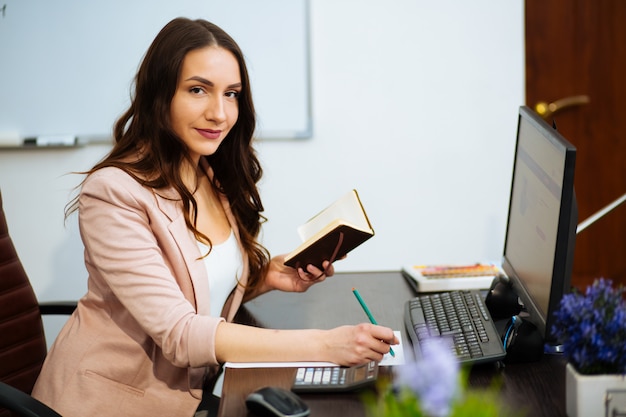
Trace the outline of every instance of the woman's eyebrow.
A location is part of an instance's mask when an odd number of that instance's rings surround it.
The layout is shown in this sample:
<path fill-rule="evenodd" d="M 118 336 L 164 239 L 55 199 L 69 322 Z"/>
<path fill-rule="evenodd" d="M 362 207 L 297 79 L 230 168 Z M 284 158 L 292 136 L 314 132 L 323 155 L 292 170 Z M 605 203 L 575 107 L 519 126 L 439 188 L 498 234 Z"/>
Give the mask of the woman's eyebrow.
<path fill-rule="evenodd" d="M 202 77 L 198 76 L 193 76 L 188 78 L 184 81 L 196 81 L 213 87 L 214 83 Z"/>
<path fill-rule="evenodd" d="M 213 87 L 214 83 L 211 81 L 199 76 L 193 76 L 188 78 L 184 81 L 196 81 L 209 86 Z M 242 85 L 241 81 L 227 86 L 229 88 L 240 88 Z"/>

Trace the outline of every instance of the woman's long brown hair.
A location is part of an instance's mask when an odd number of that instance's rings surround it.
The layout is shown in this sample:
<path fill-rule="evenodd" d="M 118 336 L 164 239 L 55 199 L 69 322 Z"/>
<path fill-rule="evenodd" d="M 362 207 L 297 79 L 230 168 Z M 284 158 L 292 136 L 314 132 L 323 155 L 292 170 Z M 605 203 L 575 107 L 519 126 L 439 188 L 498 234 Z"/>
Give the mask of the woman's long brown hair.
<path fill-rule="evenodd" d="M 215 172 L 213 182 L 228 199 L 239 226 L 241 241 L 249 259 L 250 275 L 246 292 L 252 292 L 262 281 L 269 265 L 269 253 L 257 240 L 264 219 L 262 215 L 263 207 L 257 187 L 262 174 L 262 169 L 252 144 L 256 119 L 247 69 L 242 52 L 234 40 L 219 27 L 207 21 L 176 18 L 170 22 L 160 31 L 147 51 L 135 78 L 135 91 L 129 108 L 116 122 L 113 132 L 115 143 L 110 153 L 85 174 L 90 174 L 104 167 L 117 167 L 125 171 L 143 185 L 155 189 L 174 188 L 181 197 L 186 224 L 198 239 L 208 241 L 207 237 L 198 231 L 193 220 L 197 218 L 197 204 L 190 190 L 184 184 L 180 175 L 182 165 L 191 161 L 185 146 L 172 129 L 170 117 L 170 105 L 175 92 L 183 61 L 188 52 L 209 46 L 218 46 L 231 52 L 238 61 L 242 87 L 238 99 L 239 115 L 236 123 L 214 154 L 204 157 Z M 78 196 L 67 205 L 66 217 L 78 208 Z"/>

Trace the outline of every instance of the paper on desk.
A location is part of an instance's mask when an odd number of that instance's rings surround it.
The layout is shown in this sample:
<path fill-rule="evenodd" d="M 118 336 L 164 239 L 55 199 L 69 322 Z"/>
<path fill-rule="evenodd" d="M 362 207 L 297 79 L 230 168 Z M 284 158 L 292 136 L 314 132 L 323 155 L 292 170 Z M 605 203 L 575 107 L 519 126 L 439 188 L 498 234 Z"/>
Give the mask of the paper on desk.
<path fill-rule="evenodd" d="M 395 335 L 399 341 L 398 345 L 392 345 L 395 355 L 396 356 L 391 356 L 390 354 L 386 354 L 383 359 L 379 364 L 379 366 L 393 366 L 405 364 L 405 358 L 403 346 L 402 336 L 400 331 L 394 331 Z"/>
<path fill-rule="evenodd" d="M 335 366 L 340 366 L 331 362 L 226 362 L 223 367 L 236 368 L 264 368 L 287 367 L 312 367 Z M 398 345 L 393 345 L 395 357 L 388 354 L 384 356 L 381 362 L 379 362 L 379 366 L 391 366 L 400 365 L 405 363 L 405 358 L 402 339 L 400 331 L 394 331 L 394 333 L 400 342 Z"/>

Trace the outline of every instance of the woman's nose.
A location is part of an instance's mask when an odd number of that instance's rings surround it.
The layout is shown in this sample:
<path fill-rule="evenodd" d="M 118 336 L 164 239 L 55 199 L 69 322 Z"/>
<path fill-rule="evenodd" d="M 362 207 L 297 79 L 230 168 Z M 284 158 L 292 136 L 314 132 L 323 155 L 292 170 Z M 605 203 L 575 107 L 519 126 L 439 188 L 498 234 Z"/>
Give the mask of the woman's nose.
<path fill-rule="evenodd" d="M 218 122 L 225 120 L 226 116 L 225 112 L 225 108 L 223 100 L 221 97 L 216 97 L 208 102 L 207 107 L 205 111 L 205 118 L 208 120 L 212 120 Z"/>

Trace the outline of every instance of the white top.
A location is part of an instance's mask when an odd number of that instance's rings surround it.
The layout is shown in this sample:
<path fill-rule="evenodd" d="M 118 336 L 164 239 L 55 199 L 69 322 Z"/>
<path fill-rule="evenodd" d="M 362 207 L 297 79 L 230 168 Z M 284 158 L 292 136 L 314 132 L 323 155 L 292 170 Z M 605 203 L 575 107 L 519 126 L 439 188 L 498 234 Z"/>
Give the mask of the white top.
<path fill-rule="evenodd" d="M 242 272 L 243 262 L 239 247 L 233 231 L 231 230 L 230 234 L 225 242 L 218 244 L 213 244 L 209 255 L 203 258 L 209 279 L 210 299 L 210 305 L 211 315 L 215 317 L 221 316 L 225 301 L 237 284 L 237 281 Z M 203 243 L 198 241 L 197 243 L 202 255 L 207 253 L 209 247 Z"/>

